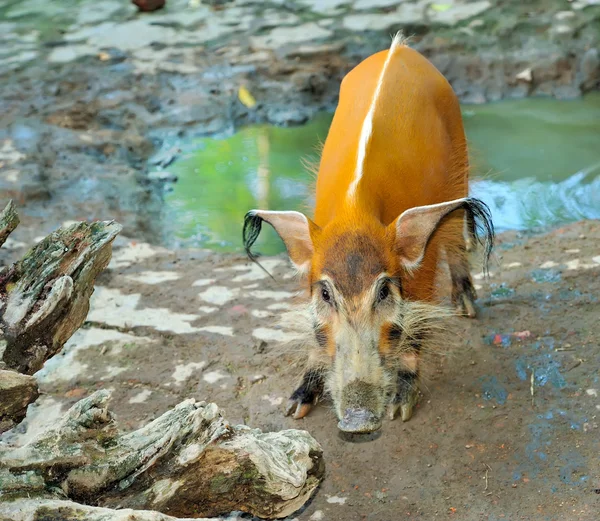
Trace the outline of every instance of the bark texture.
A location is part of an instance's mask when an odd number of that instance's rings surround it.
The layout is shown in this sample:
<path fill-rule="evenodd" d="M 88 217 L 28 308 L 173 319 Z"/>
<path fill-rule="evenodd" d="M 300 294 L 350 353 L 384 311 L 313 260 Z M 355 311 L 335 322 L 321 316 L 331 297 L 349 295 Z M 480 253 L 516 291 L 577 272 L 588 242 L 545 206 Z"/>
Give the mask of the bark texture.
<path fill-rule="evenodd" d="M 17 227 L 19 223 L 19 219 L 13 202 L 9 200 L 9 202 L 0 215 L 0 246 L 2 246 L 12 231 Z"/>
<path fill-rule="evenodd" d="M 0 327 L 3 332 L 5 345 L 0 360 L 6 368 L 31 375 L 40 369 L 46 360 L 58 352 L 72 335 L 83 323 L 89 310 L 89 299 L 93 291 L 95 279 L 110 261 L 112 242 L 121 229 L 120 225 L 114 222 L 103 222 L 85 223 L 81 222 L 55 231 L 32 248 L 25 257 L 0 273 Z"/>
<path fill-rule="evenodd" d="M 244 511 L 263 518 L 277 518 L 289 516 L 306 502 L 320 483 L 324 472 L 321 446 L 306 432 L 295 430 L 267 433 L 244 426 L 231 426 L 222 416 L 216 405 L 186 400 L 139 430 L 128 433 L 119 432 L 107 405 L 111 393 L 103 389 L 75 404 L 56 426 L 21 448 L 4 449 L 0 454 L 0 514 L 7 516 L 21 508 L 37 511 L 44 508 L 59 512 L 58 500 L 69 499 L 84 504 L 155 511 L 177 517 L 207 517 L 234 511 Z M 121 510 L 91 512 L 98 519 L 123 519 Z M 139 519 L 162 519 L 158 517 L 139 517 Z"/>

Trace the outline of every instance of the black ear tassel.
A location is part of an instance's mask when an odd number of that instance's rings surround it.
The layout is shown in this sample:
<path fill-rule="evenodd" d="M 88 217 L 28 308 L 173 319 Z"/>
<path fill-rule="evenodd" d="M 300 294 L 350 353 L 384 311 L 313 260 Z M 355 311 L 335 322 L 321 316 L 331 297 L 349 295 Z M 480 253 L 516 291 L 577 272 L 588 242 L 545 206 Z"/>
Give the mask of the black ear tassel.
<path fill-rule="evenodd" d="M 484 272 L 488 273 L 488 266 L 495 239 L 495 232 L 491 212 L 486 203 L 476 198 L 466 198 L 463 207 L 466 213 L 468 231 L 472 239 L 484 247 Z"/>
<path fill-rule="evenodd" d="M 251 249 L 258 238 L 261 231 L 263 219 L 254 211 L 250 211 L 244 216 L 243 234 L 243 243 L 244 249 L 249 259 L 256 264 L 270 277 L 274 280 L 274 277 L 262 266 L 258 260 L 259 254 L 252 253 Z"/>

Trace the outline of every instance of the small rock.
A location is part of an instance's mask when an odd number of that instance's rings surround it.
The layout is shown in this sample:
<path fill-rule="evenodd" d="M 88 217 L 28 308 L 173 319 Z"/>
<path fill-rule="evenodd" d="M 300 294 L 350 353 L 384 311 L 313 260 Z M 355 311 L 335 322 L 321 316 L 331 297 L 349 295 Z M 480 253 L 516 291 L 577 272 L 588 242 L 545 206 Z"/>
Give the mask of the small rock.
<path fill-rule="evenodd" d="M 146 12 L 151 12 L 162 8 L 165 6 L 166 0 L 132 0 L 132 3 L 138 7 L 139 11 Z"/>
<path fill-rule="evenodd" d="M 317 40 L 328 38 L 332 35 L 332 31 L 321 27 L 311 22 L 293 27 L 279 27 L 264 36 L 255 36 L 250 38 L 250 45 L 254 50 L 271 49 L 277 49 L 282 46 L 290 44 L 297 44 L 303 42 L 313 42 Z"/>
<path fill-rule="evenodd" d="M 281 126 L 295 125 L 304 123 L 308 120 L 310 115 L 307 108 L 299 105 L 298 106 L 278 107 L 270 107 L 267 112 L 267 118 L 270 123 Z"/>
<path fill-rule="evenodd" d="M 331 54 L 338 53 L 343 50 L 344 46 L 344 42 L 334 42 L 336 43 L 317 45 L 301 45 L 291 50 L 287 54 L 287 56 L 292 57 L 309 57 L 321 54 Z"/>
<path fill-rule="evenodd" d="M 202 0 L 202 3 L 208 5 L 212 7 L 219 7 L 224 5 L 233 1 L 234 0 Z"/>
<path fill-rule="evenodd" d="M 262 354 L 266 352 L 267 350 L 268 344 L 267 342 L 263 340 L 257 345 L 259 346 L 255 346 L 255 350 L 258 354 Z"/>
<path fill-rule="evenodd" d="M 162 167 L 166 167 L 172 163 L 176 159 L 178 155 L 181 151 L 178 147 L 173 147 L 167 150 L 163 150 L 159 151 L 156 155 L 149 160 L 150 164 L 158 165 Z"/>
<path fill-rule="evenodd" d="M 515 77 L 516 79 L 530 83 L 533 81 L 532 69 L 529 67 L 518 73 Z"/>
<path fill-rule="evenodd" d="M 154 171 L 149 173 L 148 173 L 147 177 L 149 180 L 163 182 L 168 182 L 172 183 L 177 182 L 178 178 L 177 176 L 167 171 Z"/>
<path fill-rule="evenodd" d="M 563 21 L 571 19 L 575 17 L 575 13 L 572 11 L 558 11 L 554 16 L 555 19 L 559 21 Z"/>
<path fill-rule="evenodd" d="M 551 34 L 555 36 L 561 37 L 570 36 L 574 33 L 575 29 L 572 27 L 566 24 L 558 24 L 560 25 L 553 26 L 550 30 Z"/>
<path fill-rule="evenodd" d="M 460 22 L 481 14 L 490 8 L 492 4 L 486 0 L 481 1 L 476 1 L 468 3 L 451 5 L 449 9 L 439 10 L 433 7 L 438 4 L 432 4 L 429 8 L 428 14 L 431 22 L 440 24 L 453 26 Z"/>

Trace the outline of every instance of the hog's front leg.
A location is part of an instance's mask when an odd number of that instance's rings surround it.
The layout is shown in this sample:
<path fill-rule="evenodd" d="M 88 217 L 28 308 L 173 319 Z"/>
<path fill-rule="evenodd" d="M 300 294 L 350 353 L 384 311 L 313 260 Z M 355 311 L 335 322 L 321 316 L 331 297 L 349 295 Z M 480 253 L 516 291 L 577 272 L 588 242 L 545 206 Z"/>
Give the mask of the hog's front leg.
<path fill-rule="evenodd" d="M 312 408 L 317 402 L 323 393 L 324 387 L 324 378 L 323 371 L 311 369 L 304 374 L 301 385 L 295 390 L 291 396 L 285 411 L 286 416 L 293 415 L 293 419 L 300 419 L 307 415 Z"/>
<path fill-rule="evenodd" d="M 418 372 L 412 372 L 404 370 L 399 370 L 397 374 L 396 391 L 391 400 L 389 407 L 389 416 L 391 420 L 395 419 L 399 410 L 402 421 L 408 421 L 412 416 L 414 408 L 418 400 L 418 395 L 419 391 L 418 384 Z"/>

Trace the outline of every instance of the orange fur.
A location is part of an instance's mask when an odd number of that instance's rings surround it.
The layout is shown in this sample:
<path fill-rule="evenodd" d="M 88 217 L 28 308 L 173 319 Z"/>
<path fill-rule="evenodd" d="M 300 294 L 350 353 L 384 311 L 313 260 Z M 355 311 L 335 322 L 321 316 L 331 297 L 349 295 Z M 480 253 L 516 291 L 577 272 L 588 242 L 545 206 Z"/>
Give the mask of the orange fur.
<path fill-rule="evenodd" d="M 449 252 L 460 249 L 464 242 L 462 211 L 448 217 L 436 231 L 429 242 L 422 263 L 407 277 L 397 256 L 393 255 L 393 244 L 387 227 L 404 211 L 414 207 L 435 204 L 467 196 L 468 186 L 468 166 L 467 147 L 458 100 L 447 81 L 432 64 L 417 52 L 402 44 L 380 52 L 368 58 L 351 71 L 342 82 L 339 103 L 325 143 L 317 177 L 314 221 L 320 229 L 311 235 L 314 245 L 311 280 L 316 280 L 324 266 L 332 261 L 325 254 L 325 246 L 340 235 L 361 229 L 386 250 L 386 268 L 393 275 L 403 274 L 405 296 L 411 300 L 430 301 L 435 297 L 435 281 L 442 248 Z M 363 123 L 369 111 L 383 66 L 392 51 L 373 113 L 372 133 L 365 155 L 362 177 L 353 199 L 347 196 L 356 174 L 357 153 Z M 344 253 L 329 251 L 328 256 Z"/>

